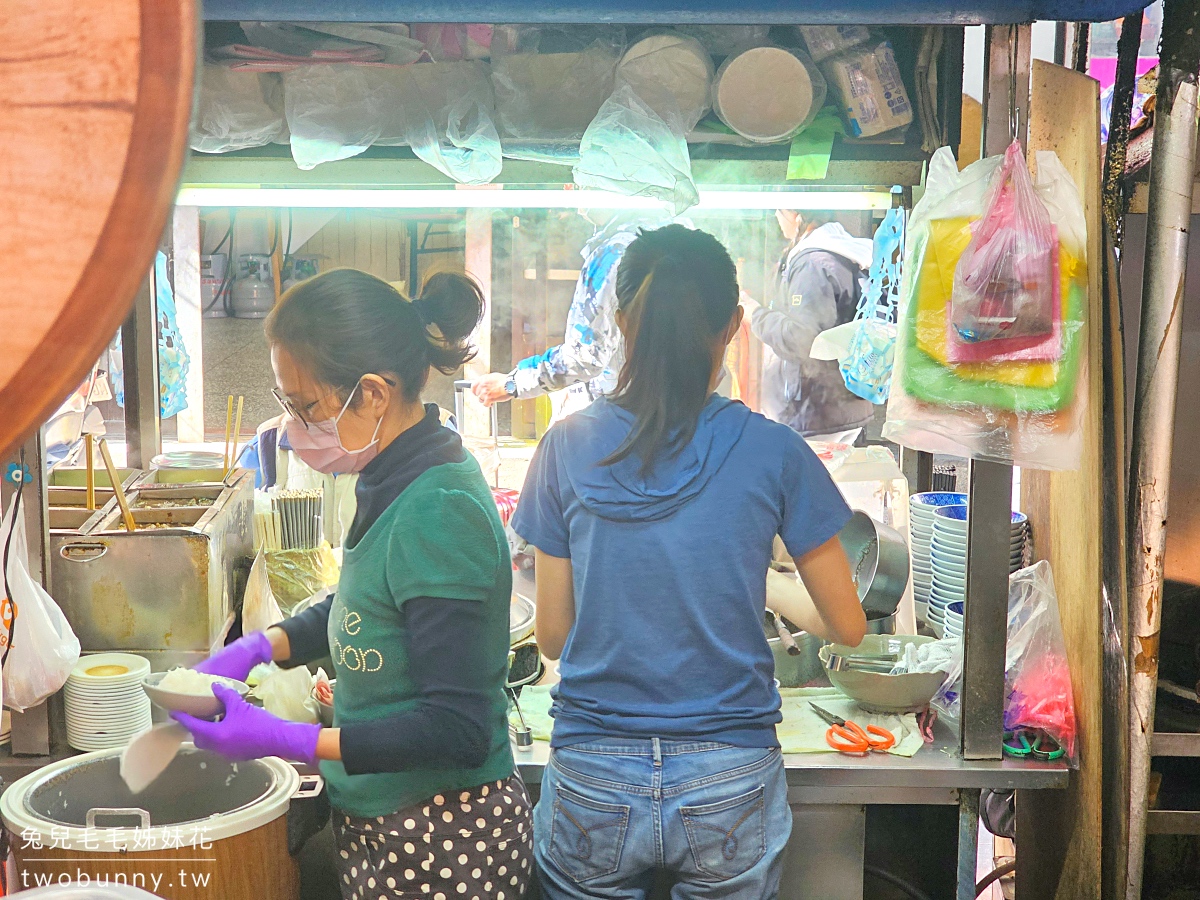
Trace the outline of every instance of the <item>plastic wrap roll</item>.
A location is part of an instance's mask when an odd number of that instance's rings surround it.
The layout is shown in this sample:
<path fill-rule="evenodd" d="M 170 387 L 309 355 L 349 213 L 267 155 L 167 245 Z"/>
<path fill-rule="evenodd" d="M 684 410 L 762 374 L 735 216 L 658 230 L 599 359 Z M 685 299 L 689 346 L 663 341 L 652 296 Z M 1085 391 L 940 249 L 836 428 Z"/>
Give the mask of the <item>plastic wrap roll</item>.
<path fill-rule="evenodd" d="M 679 116 L 684 130 L 691 130 L 709 109 L 711 85 L 714 69 L 710 55 L 700 42 L 690 37 L 669 32 L 647 36 L 631 46 L 622 58 L 617 68 L 617 79 L 629 85 L 652 110 L 667 122 Z"/>
<path fill-rule="evenodd" d="M 752 142 L 769 143 L 787 140 L 811 122 L 824 102 L 826 91 L 825 81 L 814 63 L 801 51 L 772 46 L 752 48 L 727 59 L 718 71 L 713 86 L 713 109 L 726 125 Z"/>

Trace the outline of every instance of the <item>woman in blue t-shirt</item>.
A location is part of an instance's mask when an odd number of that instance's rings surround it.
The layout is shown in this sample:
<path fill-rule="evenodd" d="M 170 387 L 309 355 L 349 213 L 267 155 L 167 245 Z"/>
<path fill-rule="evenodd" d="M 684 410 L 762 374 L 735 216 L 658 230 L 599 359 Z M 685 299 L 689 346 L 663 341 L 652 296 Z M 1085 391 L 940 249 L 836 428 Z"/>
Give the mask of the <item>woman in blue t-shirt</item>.
<path fill-rule="evenodd" d="M 543 654 L 560 658 L 561 684 L 554 690 L 552 752 L 535 815 L 535 850 L 545 894 L 557 898 L 639 898 L 661 873 L 675 881 L 674 898 L 774 897 L 791 822 L 783 764 L 775 731 L 782 703 L 773 682 L 773 660 L 763 629 L 766 574 L 777 534 L 793 557 L 814 604 L 801 627 L 853 646 L 861 640 L 866 624 L 837 535 L 851 513 L 815 454 L 796 433 L 713 393 L 725 351 L 743 320 L 733 261 L 712 235 L 673 225 L 641 234 L 627 249 L 617 276 L 618 320 L 628 351 L 615 393 L 549 430 L 534 459 L 512 527 L 537 550 L 537 639 Z"/>

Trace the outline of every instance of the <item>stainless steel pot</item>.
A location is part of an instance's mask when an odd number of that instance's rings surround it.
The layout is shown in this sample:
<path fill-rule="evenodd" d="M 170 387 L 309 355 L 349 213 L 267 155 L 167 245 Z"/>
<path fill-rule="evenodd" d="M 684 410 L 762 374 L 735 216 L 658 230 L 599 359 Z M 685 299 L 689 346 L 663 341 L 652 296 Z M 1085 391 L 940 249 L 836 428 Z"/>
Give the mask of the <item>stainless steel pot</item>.
<path fill-rule="evenodd" d="M 862 511 L 855 511 L 851 519 L 838 535 L 849 560 L 858 595 L 868 619 L 890 616 L 894 614 L 908 584 L 909 572 L 909 553 L 904 537 L 893 529 L 875 520 Z"/>

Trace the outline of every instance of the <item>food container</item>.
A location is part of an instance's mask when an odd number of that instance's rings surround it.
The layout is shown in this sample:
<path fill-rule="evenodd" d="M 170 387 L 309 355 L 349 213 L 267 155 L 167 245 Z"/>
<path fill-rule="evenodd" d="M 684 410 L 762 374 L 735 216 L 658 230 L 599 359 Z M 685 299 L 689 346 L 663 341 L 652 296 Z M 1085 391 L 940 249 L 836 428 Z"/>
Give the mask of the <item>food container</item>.
<path fill-rule="evenodd" d="M 46 484 L 47 504 L 51 509 L 64 508 L 84 509 L 86 505 L 86 469 L 81 467 L 62 467 L 53 469 L 48 475 Z M 103 507 L 114 496 L 107 471 L 102 467 L 94 471 L 95 501 L 97 508 Z M 127 468 L 116 470 L 125 490 L 129 491 L 136 480 L 142 474 L 141 470 Z"/>
<path fill-rule="evenodd" d="M 293 797 L 308 796 L 314 792 L 299 792 L 300 778 L 290 764 L 274 758 L 235 763 L 187 744 L 158 779 L 138 795 L 132 795 L 119 775 L 120 749 L 98 751 L 54 763 L 17 780 L 0 798 L 0 817 L 9 834 L 18 882 L 64 878 L 79 882 L 85 874 L 94 884 L 122 876 L 127 883 L 171 900 L 294 900 L 299 897 L 299 866 L 288 852 L 286 815 Z"/>
<path fill-rule="evenodd" d="M 728 58 L 719 69 L 713 82 L 712 107 L 723 123 L 748 140 L 758 143 L 785 141 L 812 122 L 824 102 L 827 87 L 816 65 L 801 51 L 772 46 L 753 48 Z"/>
<path fill-rule="evenodd" d="M 233 607 L 239 568 L 252 556 L 253 473 L 241 472 L 230 486 L 204 484 L 156 486 L 155 482 L 138 481 L 129 497 L 138 531 L 125 532 L 116 504 L 110 504 L 103 518 L 85 534 L 55 540 L 50 562 L 55 597 L 86 651 L 131 650 L 149 658 L 154 671 L 198 662 L 218 638 Z M 160 506 L 160 502 L 202 504 Z"/>

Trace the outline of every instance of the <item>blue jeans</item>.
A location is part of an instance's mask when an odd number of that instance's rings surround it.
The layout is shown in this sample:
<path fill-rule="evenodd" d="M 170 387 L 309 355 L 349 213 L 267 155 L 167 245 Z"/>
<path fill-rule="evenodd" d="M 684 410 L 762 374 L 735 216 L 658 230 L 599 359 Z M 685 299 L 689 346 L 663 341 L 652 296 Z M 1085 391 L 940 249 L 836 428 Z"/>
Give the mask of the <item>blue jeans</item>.
<path fill-rule="evenodd" d="M 673 880 L 672 900 L 700 900 L 772 898 L 778 894 L 783 852 L 792 827 L 784 767 L 779 749 L 745 749 L 719 743 L 655 740 L 608 739 L 554 750 L 542 777 L 540 798 L 534 813 L 535 854 L 542 890 L 549 900 L 597 898 L 604 900 L 644 900 L 659 873 L 663 872 Z"/>

